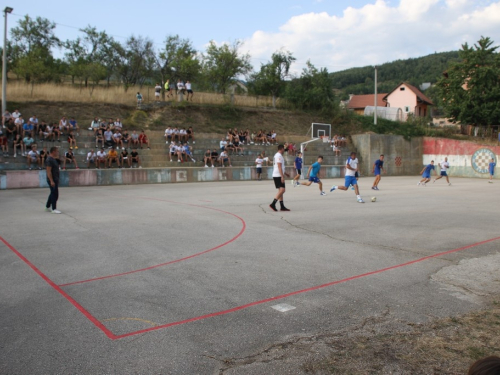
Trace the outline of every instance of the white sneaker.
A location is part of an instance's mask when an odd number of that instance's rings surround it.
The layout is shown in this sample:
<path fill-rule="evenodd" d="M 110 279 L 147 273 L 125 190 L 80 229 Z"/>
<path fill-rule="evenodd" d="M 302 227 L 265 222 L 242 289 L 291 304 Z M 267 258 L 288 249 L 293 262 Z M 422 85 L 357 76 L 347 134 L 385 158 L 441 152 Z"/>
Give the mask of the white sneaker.
<path fill-rule="evenodd" d="M 451 186 L 453 184 L 450 183 L 447 185 Z"/>
<path fill-rule="evenodd" d="M 421 182 L 419 182 L 418 181 L 417 186 L 420 186 L 421 184 Z"/>
<path fill-rule="evenodd" d="M 193 144 L 195 144 L 195 141 L 193 141 Z"/>
<path fill-rule="evenodd" d="M 295 187 L 295 180 L 292 179 L 291 182 L 292 186 Z"/>
<path fill-rule="evenodd" d="M 139 169 L 142 169 L 142 166 L 139 166 Z"/>
<path fill-rule="evenodd" d="M 208 168 L 208 165 L 203 166 L 206 168 Z"/>
<path fill-rule="evenodd" d="M 357 199 L 358 203 L 365 203 L 362 198 L 359 198 Z"/>
<path fill-rule="evenodd" d="M 487 182 L 492 183 L 494 182 L 490 180 Z"/>
<path fill-rule="evenodd" d="M 320 194 L 322 196 L 326 196 L 326 193 L 322 191 Z"/>
<path fill-rule="evenodd" d="M 51 213 L 54 214 L 61 214 L 61 211 L 56 210 L 52 210 Z"/>

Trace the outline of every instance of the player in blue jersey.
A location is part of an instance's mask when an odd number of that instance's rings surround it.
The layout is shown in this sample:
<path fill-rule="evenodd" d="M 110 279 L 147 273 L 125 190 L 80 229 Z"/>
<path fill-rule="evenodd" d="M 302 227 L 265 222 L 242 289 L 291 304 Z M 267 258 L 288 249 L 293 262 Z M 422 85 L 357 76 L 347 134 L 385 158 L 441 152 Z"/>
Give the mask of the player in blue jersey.
<path fill-rule="evenodd" d="M 383 154 L 378 158 L 373 165 L 372 173 L 374 173 L 375 177 L 375 179 L 372 188 L 374 190 L 379 190 L 378 185 L 381 179 L 381 172 L 385 172 L 384 167 L 383 169 L 384 160 L 384 156 Z"/>
<path fill-rule="evenodd" d="M 309 167 L 307 175 L 308 177 L 308 182 L 302 182 L 304 183 L 297 182 L 297 186 L 300 185 L 310 186 L 312 183 L 316 183 L 319 185 L 320 195 L 322 196 L 326 195 L 322 188 L 322 183 L 320 179 L 318 178 L 318 174 L 320 170 L 322 161 L 323 161 L 323 156 L 319 155 L 321 156 L 318 156 L 317 162 L 313 164 Z"/>
<path fill-rule="evenodd" d="M 355 193 L 357 197 L 357 201 L 360 203 L 365 203 L 360 195 L 358 186 L 357 181 L 356 174 L 358 171 L 358 160 L 356 156 L 356 152 L 351 152 L 351 156 L 347 159 L 345 167 L 345 182 L 344 186 L 339 186 L 335 185 L 330 189 L 330 193 L 331 192 L 337 189 L 346 191 L 351 185 L 354 187 Z"/>
<path fill-rule="evenodd" d="M 431 163 L 424 167 L 422 171 L 419 173 L 421 173 L 423 178 L 416 184 L 426 186 L 426 183 L 430 181 L 431 177 L 431 171 L 434 170 L 435 172 L 434 160 L 431 160 Z M 437 175 L 436 171 L 435 174 Z"/>
<path fill-rule="evenodd" d="M 492 158 L 490 163 L 489 164 L 489 172 L 490 176 L 489 183 L 491 183 L 493 182 L 492 179 L 494 175 L 494 170 L 496 166 L 496 164 L 493 158 Z"/>

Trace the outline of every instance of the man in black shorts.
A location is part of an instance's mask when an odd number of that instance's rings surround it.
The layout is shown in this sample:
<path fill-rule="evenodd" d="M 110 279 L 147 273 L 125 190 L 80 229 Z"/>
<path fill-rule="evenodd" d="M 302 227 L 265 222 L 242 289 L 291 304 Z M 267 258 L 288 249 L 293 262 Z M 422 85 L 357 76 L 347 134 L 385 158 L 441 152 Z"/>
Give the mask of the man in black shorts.
<path fill-rule="evenodd" d="M 123 149 L 120 154 L 121 165 L 125 168 L 125 167 L 127 163 L 130 169 L 131 166 L 131 162 L 128 153 L 126 149 Z"/>
<path fill-rule="evenodd" d="M 212 153 L 211 154 L 212 169 L 214 167 L 214 163 L 216 163 L 219 157 L 219 155 L 216 149 L 213 149 Z"/>
<path fill-rule="evenodd" d="M 142 168 L 140 159 L 139 155 L 137 151 L 138 150 L 134 148 L 131 153 L 130 156 L 130 166 L 134 167 L 133 166 L 132 163 L 137 163 L 140 169 L 141 168 Z"/>
<path fill-rule="evenodd" d="M 270 207 L 273 211 L 277 211 L 276 204 L 279 200 L 281 208 L 280 211 L 291 211 L 284 206 L 283 197 L 285 190 L 285 176 L 290 177 L 285 171 L 285 161 L 283 156 L 284 150 L 284 146 L 279 144 L 278 151 L 274 156 L 273 169 L 273 174 L 272 174 L 276 189 L 278 189 L 278 193 L 273 201 L 270 205 Z"/>
<path fill-rule="evenodd" d="M 50 194 L 47 201 L 45 210 L 54 214 L 61 214 L 61 212 L 56 209 L 57 202 L 59 194 L 58 192 L 59 178 L 59 164 L 56 159 L 59 157 L 59 152 L 57 147 L 51 147 L 50 153 L 45 162 L 47 173 L 47 182 L 49 186 L 50 190 Z"/>
<path fill-rule="evenodd" d="M 212 162 L 211 151 L 212 150 L 208 149 L 207 150 L 204 155 L 204 159 L 205 168 L 209 167 L 208 166 L 209 161 L 212 165 L 213 166 Z"/>

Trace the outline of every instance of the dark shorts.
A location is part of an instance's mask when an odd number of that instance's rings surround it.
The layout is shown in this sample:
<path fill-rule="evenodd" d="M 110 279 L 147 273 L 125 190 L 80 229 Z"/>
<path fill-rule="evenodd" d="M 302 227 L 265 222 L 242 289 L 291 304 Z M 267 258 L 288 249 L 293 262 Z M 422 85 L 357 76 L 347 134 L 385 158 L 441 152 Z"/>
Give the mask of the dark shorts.
<path fill-rule="evenodd" d="M 359 178 L 359 173 L 357 172 L 355 172 L 355 177 L 358 178 Z"/>
<path fill-rule="evenodd" d="M 257 173 L 260 174 L 262 173 L 262 168 L 261 167 L 257 167 L 256 170 Z"/>
<path fill-rule="evenodd" d="M 447 172 L 445 171 L 441 171 L 440 175 L 443 176 L 447 176 Z"/>
<path fill-rule="evenodd" d="M 273 178 L 275 185 L 276 189 L 285 188 L 285 183 L 281 181 L 281 177 L 273 177 Z"/>
<path fill-rule="evenodd" d="M 319 183 L 320 181 L 321 180 L 317 177 L 309 177 L 308 181 L 315 183 Z"/>
<path fill-rule="evenodd" d="M 300 169 L 296 169 L 297 173 L 297 175 L 301 175 L 302 174 L 302 170 Z"/>
<path fill-rule="evenodd" d="M 187 93 L 193 94 L 193 90 L 187 90 Z"/>

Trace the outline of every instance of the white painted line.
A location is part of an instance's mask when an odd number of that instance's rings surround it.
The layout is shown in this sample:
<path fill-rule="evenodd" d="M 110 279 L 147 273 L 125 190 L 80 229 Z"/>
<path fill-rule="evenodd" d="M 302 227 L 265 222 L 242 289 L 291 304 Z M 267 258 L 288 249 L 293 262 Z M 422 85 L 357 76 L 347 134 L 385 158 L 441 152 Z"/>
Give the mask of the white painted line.
<path fill-rule="evenodd" d="M 296 307 L 290 305 L 285 303 L 284 303 L 276 305 L 272 306 L 270 306 L 274 309 L 281 312 L 284 312 L 295 309 Z"/>

